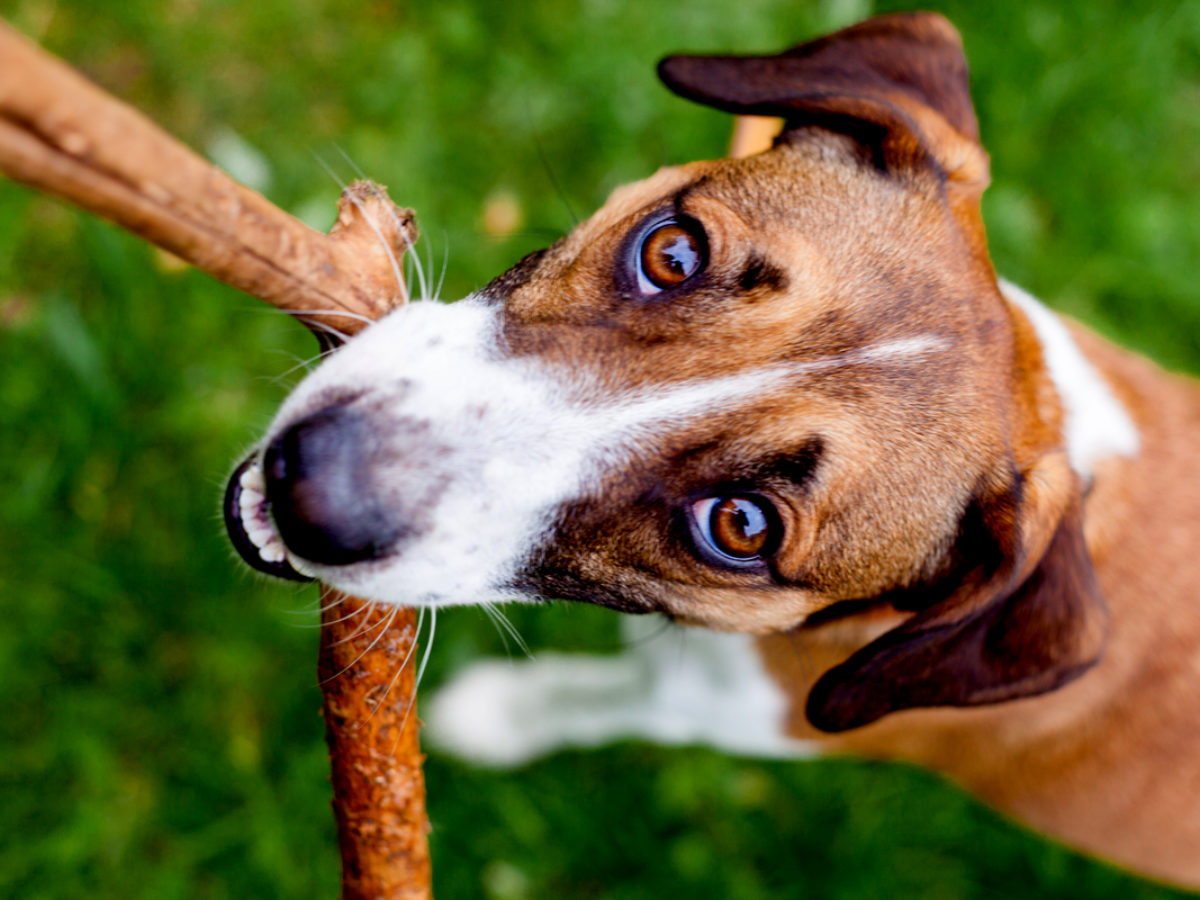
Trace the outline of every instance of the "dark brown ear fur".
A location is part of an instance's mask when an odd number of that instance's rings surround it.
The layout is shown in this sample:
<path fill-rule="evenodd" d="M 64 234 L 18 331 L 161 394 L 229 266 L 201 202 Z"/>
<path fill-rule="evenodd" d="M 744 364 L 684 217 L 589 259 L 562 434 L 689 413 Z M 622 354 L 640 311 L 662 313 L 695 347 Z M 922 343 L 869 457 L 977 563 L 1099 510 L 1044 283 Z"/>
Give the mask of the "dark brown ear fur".
<path fill-rule="evenodd" d="M 1082 532 L 1082 515 L 1077 494 L 1058 522 L 1041 558 L 1027 565 L 1006 566 L 1003 571 L 976 584 L 968 584 L 865 647 L 821 677 L 809 694 L 806 713 L 813 725 L 825 731 L 836 732 L 864 725 L 892 712 L 917 707 L 989 704 L 1044 693 L 1078 677 L 1099 659 L 1107 628 L 1107 610 L 1099 593 Z"/>
<path fill-rule="evenodd" d="M 752 57 L 679 55 L 662 60 L 658 73 L 666 85 L 681 96 L 734 113 L 784 117 L 789 128 L 813 124 L 853 136 L 876 153 L 876 164 L 889 170 L 931 164 L 946 177 L 980 194 L 988 181 L 987 157 L 978 143 L 978 127 L 969 95 L 966 63 L 957 30 L 941 16 L 930 13 L 909 13 L 877 17 L 773 56 Z"/>

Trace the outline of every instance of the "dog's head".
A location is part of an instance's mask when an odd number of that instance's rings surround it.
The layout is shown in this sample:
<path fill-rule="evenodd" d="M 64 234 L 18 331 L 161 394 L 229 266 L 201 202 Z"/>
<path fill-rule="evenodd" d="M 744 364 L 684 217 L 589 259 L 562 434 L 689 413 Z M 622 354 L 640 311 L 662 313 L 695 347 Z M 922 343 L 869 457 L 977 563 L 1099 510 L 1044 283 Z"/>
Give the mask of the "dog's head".
<path fill-rule="evenodd" d="M 908 15 L 879 18 L 770 58 L 674 57 L 663 62 L 660 75 L 678 93 L 733 112 L 781 116 L 787 126 L 771 150 L 750 157 L 672 167 L 615 192 L 603 208 L 565 237 L 456 304 L 415 303 L 388 316 L 340 349 L 291 395 L 230 491 L 231 530 L 251 564 L 280 574 L 302 573 L 368 599 L 431 606 L 545 597 L 585 601 L 631 612 L 660 611 L 686 622 L 759 633 L 793 628 L 848 601 L 889 603 L 915 615 L 826 675 L 813 692 L 809 715 L 824 728 L 850 727 L 904 706 L 987 702 L 1045 691 L 1093 662 L 1103 635 L 1103 616 L 1081 535 L 1078 479 L 1063 450 L 1062 412 L 1030 325 L 1001 296 L 986 251 L 978 203 L 989 169 L 978 140 L 958 35 L 940 16 Z"/>

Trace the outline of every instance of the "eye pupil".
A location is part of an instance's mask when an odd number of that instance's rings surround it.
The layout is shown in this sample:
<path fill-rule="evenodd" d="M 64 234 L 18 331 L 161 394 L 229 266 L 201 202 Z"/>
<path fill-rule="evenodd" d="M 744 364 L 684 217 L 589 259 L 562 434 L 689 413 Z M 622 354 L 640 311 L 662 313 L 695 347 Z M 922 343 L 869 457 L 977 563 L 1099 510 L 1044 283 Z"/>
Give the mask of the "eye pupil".
<path fill-rule="evenodd" d="M 757 503 L 747 498 L 729 497 L 721 500 L 713 506 L 710 515 L 710 532 L 719 551 L 738 559 L 750 559 L 758 556 L 764 550 L 770 531 L 770 524 L 764 511 Z"/>
<path fill-rule="evenodd" d="M 641 270 L 647 281 L 656 288 L 664 289 L 678 285 L 697 272 L 703 265 L 704 249 L 700 239 L 694 232 L 674 221 L 662 225 L 650 232 L 643 241 L 641 249 Z"/>
<path fill-rule="evenodd" d="M 765 498 L 752 494 L 733 494 L 713 495 L 694 501 L 690 508 L 689 524 L 695 547 L 703 561 L 720 566 L 741 569 L 760 569 L 767 558 L 775 553 L 781 542 L 783 527 L 777 511 L 773 504 Z"/>

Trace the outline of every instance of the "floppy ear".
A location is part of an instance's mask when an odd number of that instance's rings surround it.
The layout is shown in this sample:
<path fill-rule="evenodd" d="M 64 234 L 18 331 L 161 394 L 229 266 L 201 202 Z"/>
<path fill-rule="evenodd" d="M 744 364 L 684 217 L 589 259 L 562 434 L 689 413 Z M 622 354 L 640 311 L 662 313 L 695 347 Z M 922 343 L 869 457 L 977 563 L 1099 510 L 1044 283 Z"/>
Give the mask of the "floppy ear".
<path fill-rule="evenodd" d="M 1060 452 L 1044 458 L 1003 495 L 983 501 L 982 524 L 995 543 L 993 551 L 1005 561 L 989 574 L 986 563 L 962 581 L 957 590 L 865 647 L 821 677 L 809 694 L 806 713 L 812 725 L 832 733 L 864 725 L 889 713 L 914 707 L 967 706 L 993 703 L 1045 693 L 1079 676 L 1099 659 L 1107 632 L 1108 614 L 1098 589 L 1082 531 L 1082 514 L 1077 479 Z"/>
<path fill-rule="evenodd" d="M 784 118 L 788 129 L 813 124 L 852 136 L 872 151 L 876 165 L 889 171 L 931 165 L 955 185 L 978 197 L 988 182 L 988 158 L 978 141 L 978 127 L 968 91 L 967 67 L 958 33 L 945 18 L 929 12 L 879 16 L 774 56 L 671 56 L 659 63 L 659 76 L 670 89 L 686 98 L 733 113 Z"/>

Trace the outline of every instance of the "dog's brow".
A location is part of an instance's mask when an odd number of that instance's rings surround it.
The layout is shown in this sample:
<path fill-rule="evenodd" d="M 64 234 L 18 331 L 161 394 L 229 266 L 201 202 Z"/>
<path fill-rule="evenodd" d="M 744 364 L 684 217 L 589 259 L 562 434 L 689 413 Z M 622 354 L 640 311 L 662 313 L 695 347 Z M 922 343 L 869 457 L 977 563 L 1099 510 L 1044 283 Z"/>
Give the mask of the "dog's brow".
<path fill-rule="evenodd" d="M 695 193 L 710 180 L 709 175 L 703 175 L 677 190 L 671 198 L 671 203 L 677 215 L 682 215 L 687 201 L 691 195 Z"/>
<path fill-rule="evenodd" d="M 814 436 L 786 452 L 760 461 L 749 470 L 744 479 L 751 484 L 761 484 L 773 481 L 786 481 L 798 488 L 802 488 L 810 482 L 820 461 L 824 448 L 824 441 L 818 436 Z"/>
<path fill-rule="evenodd" d="M 747 397 L 761 397 L 764 393 L 811 374 L 849 366 L 897 364 L 949 349 L 951 343 L 939 334 L 926 334 L 882 343 L 810 360 L 771 364 L 755 370 L 703 380 L 686 381 L 665 389 L 660 386 L 650 391 L 634 391 L 619 397 L 584 403 L 593 410 L 591 414 L 604 432 L 636 438 L 642 429 L 677 422 L 686 422 Z"/>
<path fill-rule="evenodd" d="M 737 280 L 738 286 L 742 291 L 749 291 L 761 286 L 777 291 L 783 291 L 788 286 L 788 277 L 785 269 L 772 263 L 762 255 L 756 252 L 751 254 Z"/>

